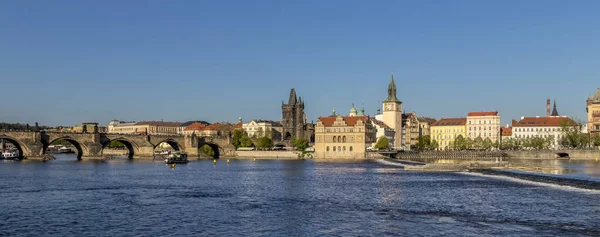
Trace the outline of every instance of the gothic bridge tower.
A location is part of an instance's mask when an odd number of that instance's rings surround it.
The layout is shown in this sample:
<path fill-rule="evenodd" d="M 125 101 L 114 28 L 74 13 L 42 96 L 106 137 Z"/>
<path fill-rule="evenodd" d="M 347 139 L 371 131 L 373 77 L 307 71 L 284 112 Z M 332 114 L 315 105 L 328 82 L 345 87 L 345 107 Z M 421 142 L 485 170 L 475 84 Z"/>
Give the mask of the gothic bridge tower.
<path fill-rule="evenodd" d="M 293 137 L 300 138 L 304 138 L 304 129 L 306 122 L 306 116 L 304 112 L 304 103 L 301 97 L 297 97 L 296 93 L 294 88 L 292 88 L 289 97 L 287 105 L 282 100 L 282 124 L 283 128 L 282 137 L 283 140 L 289 140 Z"/>

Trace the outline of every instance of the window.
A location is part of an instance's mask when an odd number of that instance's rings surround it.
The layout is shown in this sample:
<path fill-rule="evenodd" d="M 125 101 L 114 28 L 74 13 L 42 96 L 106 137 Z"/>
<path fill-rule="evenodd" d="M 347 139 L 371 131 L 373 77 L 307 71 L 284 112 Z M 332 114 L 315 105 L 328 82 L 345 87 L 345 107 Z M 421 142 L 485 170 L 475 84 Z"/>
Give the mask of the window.
<path fill-rule="evenodd" d="M 338 151 L 341 151 L 341 147 L 339 145 L 338 147 Z"/>
<path fill-rule="evenodd" d="M 329 146 L 328 147 L 327 145 L 326 150 L 328 153 L 330 149 L 329 150 Z"/>
<path fill-rule="evenodd" d="M 320 142 L 321 141 L 321 137 L 319 137 L 321 136 L 317 137 L 317 141 Z"/>
<path fill-rule="evenodd" d="M 333 136 L 333 141 L 335 144 L 336 140 L 336 136 Z"/>
<path fill-rule="evenodd" d="M 337 138 L 338 142 L 342 142 L 341 136 L 338 136 Z"/>
<path fill-rule="evenodd" d="M 334 145 L 333 147 L 333 151 L 335 152 L 336 151 L 336 147 Z"/>
<path fill-rule="evenodd" d="M 352 146 L 350 146 L 349 149 L 350 152 L 354 151 L 353 150 Z"/>
<path fill-rule="evenodd" d="M 343 151 L 345 152 L 346 151 L 346 147 L 344 145 L 343 147 Z"/>
<path fill-rule="evenodd" d="M 345 144 L 346 140 L 346 136 L 343 136 L 342 140 Z"/>

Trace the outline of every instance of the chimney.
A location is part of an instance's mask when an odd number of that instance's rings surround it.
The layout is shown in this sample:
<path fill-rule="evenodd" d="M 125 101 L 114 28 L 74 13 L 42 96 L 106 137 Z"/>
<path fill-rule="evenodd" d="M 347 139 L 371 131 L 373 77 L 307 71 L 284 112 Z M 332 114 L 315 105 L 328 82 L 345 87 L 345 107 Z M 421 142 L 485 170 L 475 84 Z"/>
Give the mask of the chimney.
<path fill-rule="evenodd" d="M 546 117 L 549 117 L 550 115 L 550 99 L 547 99 L 547 104 L 546 113 Z"/>

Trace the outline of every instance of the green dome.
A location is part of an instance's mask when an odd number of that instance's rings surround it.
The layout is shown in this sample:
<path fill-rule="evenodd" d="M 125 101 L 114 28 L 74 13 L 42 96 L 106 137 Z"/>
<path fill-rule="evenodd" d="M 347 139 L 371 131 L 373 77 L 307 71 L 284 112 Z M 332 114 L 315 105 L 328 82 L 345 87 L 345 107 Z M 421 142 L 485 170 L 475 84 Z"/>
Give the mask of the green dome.
<path fill-rule="evenodd" d="M 351 114 L 356 114 L 357 112 L 356 108 L 352 107 L 350 111 Z"/>

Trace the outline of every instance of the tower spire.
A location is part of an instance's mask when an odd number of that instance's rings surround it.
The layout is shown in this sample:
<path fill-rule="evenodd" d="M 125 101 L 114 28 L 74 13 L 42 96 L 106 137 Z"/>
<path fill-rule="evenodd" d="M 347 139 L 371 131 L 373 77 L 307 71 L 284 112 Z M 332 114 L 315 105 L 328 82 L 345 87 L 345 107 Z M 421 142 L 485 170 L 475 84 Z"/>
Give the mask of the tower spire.
<path fill-rule="evenodd" d="M 554 99 L 553 111 L 552 112 L 551 116 L 559 116 L 556 105 L 556 100 Z"/>
<path fill-rule="evenodd" d="M 389 102 L 402 102 L 398 100 L 396 96 L 396 87 L 393 74 L 392 72 L 390 82 L 388 86 L 388 96 L 386 100 L 384 101 Z"/>

